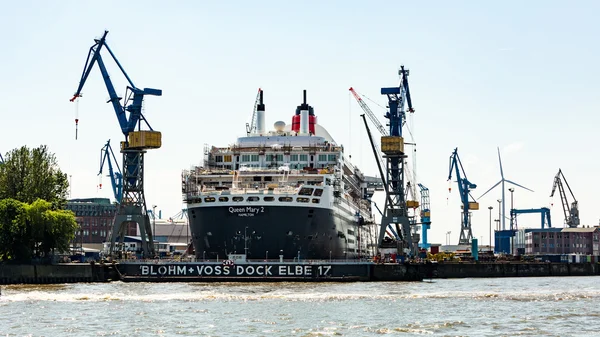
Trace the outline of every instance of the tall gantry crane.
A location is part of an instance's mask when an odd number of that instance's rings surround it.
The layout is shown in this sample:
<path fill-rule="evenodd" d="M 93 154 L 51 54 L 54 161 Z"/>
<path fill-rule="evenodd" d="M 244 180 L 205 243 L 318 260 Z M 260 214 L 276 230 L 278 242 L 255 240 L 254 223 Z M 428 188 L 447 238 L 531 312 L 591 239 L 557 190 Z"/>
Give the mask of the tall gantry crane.
<path fill-rule="evenodd" d="M 409 251 L 414 255 L 416 251 L 411 232 L 411 225 L 408 214 L 408 207 L 405 194 L 404 158 L 408 157 L 404 154 L 404 140 L 402 136 L 402 128 L 406 119 L 406 111 L 414 113 L 407 78 L 409 72 L 402 65 L 399 74 L 401 79 L 399 87 L 381 88 L 381 94 L 388 97 L 388 111 L 385 116 L 389 121 L 390 127 L 388 133 L 380 124 L 369 109 L 365 109 L 366 104 L 355 94 L 354 90 L 350 90 L 353 94 L 365 112 L 382 133 L 381 142 L 381 149 L 386 160 L 385 171 L 375 144 L 366 121 L 365 114 L 361 115 L 365 124 L 372 148 L 383 181 L 386 194 L 385 204 L 380 226 L 378 242 L 379 247 L 382 247 L 383 239 L 388 226 L 394 226 L 400 239 L 397 243 L 398 250 L 402 252 Z M 405 109 L 408 104 L 408 110 Z"/>
<path fill-rule="evenodd" d="M 430 208 L 430 204 L 429 189 L 420 183 L 417 185 L 420 189 L 421 197 L 421 209 L 420 213 L 422 229 L 422 239 L 420 244 L 419 242 L 419 247 L 426 249 L 430 248 L 430 244 L 428 241 L 428 230 L 430 229 L 431 221 L 430 215 L 431 213 Z"/>
<path fill-rule="evenodd" d="M 386 159 L 386 178 L 387 190 L 389 197 L 386 201 L 384 212 L 382 219 L 381 228 L 384 229 L 390 224 L 394 224 L 398 230 L 402 232 L 402 249 L 410 249 L 412 254 L 416 253 L 411 234 L 410 221 L 408 215 L 408 209 L 404 191 L 405 186 L 404 165 L 404 160 L 407 156 L 405 155 L 402 128 L 406 120 L 406 112 L 414 112 L 409 89 L 408 80 L 409 71 L 402 66 L 399 71 L 400 79 L 400 83 L 398 87 L 381 88 L 381 94 L 387 96 L 389 109 L 385 116 L 389 121 L 389 136 L 381 136 L 381 147 Z M 379 242 L 382 242 L 382 234 L 380 230 Z"/>
<path fill-rule="evenodd" d="M 557 187 L 559 191 L 565 219 L 565 224 L 570 228 L 575 228 L 579 226 L 580 222 L 579 214 L 578 203 L 566 179 L 563 174 L 560 168 L 554 179 L 554 183 L 550 197 L 553 197 Z M 566 186 L 573 200 L 573 202 L 569 204 L 567 199 L 567 195 L 563 185 L 563 181 Z"/>
<path fill-rule="evenodd" d="M 395 202 L 390 196 L 390 189 L 386 182 L 386 176 L 383 169 L 386 165 L 383 161 L 384 157 L 381 153 L 379 146 L 375 143 L 365 117 L 365 114 L 383 137 L 389 137 L 390 133 L 383 126 L 379 121 L 373 112 L 365 102 L 351 86 L 350 91 L 364 112 L 361 116 L 364 122 L 377 164 L 386 195 L 385 205 L 384 209 L 388 209 L 387 205 L 391 205 Z M 398 241 L 402 241 L 404 246 L 409 246 L 414 251 L 412 236 L 410 232 L 406 232 L 401 236 L 397 234 L 402 232 L 398 224 L 388 223 L 386 225 L 382 222 L 379 234 L 379 244 L 381 244 L 387 229 L 388 235 Z M 402 229 L 403 230 L 410 229 L 410 225 L 416 223 L 414 218 L 408 217 L 408 209 L 412 208 L 416 210 L 420 206 L 414 195 L 413 200 L 409 200 L 405 192 L 402 199 L 405 200 L 406 215 L 408 219 L 409 225 Z M 406 191 L 414 194 L 414 190 L 411 186 L 410 180 L 406 185 Z M 381 214 L 383 219 L 384 213 L 377 208 Z M 408 241 L 402 238 L 411 238 Z M 408 166 L 403 166 L 403 168 L 408 169 Z M 400 159 L 403 161 L 406 156 Z M 400 72 L 401 77 L 404 74 Z M 394 230 L 393 225 L 397 228 Z M 406 85 L 408 89 L 408 81 Z"/>
<path fill-rule="evenodd" d="M 71 101 L 75 101 L 81 95 L 81 91 L 94 65 L 98 65 L 110 97 L 108 102 L 112 104 L 125 139 L 121 143 L 121 152 L 123 156 L 123 195 L 116 214 L 111 235 L 111 253 L 115 252 L 115 244 L 117 237 L 122 242 L 126 234 L 127 224 L 135 221 L 139 227 L 143 257 L 151 257 L 155 255 L 153 235 L 147 211 L 144 189 L 144 155 L 148 149 L 161 148 L 161 133 L 152 129 L 142 112 L 142 103 L 146 95 L 161 96 L 163 90 L 148 88 L 140 89 L 136 87 L 119 62 L 105 41 L 108 31 L 105 31 L 101 39 L 95 39 L 95 44 L 90 48 L 79 85 Z M 124 105 L 120 103 L 123 98 L 117 95 L 101 55 L 102 48 L 106 49 L 121 71 L 129 84 L 126 89 Z M 142 123 L 146 126 L 150 130 L 142 130 Z"/>
<path fill-rule="evenodd" d="M 462 205 L 461 206 L 462 210 L 461 229 L 459 241 L 458 245 L 469 245 L 472 239 L 471 216 L 470 210 L 479 210 L 479 204 L 474 201 L 470 201 L 469 197 L 473 200 L 475 199 L 470 194 L 471 189 L 476 189 L 477 185 L 472 183 L 468 180 L 457 151 L 456 147 L 450 158 L 448 182 L 452 179 L 453 168 L 455 171 L 455 175 L 457 182 Z"/>
<path fill-rule="evenodd" d="M 114 197 L 117 203 L 120 204 L 122 199 L 123 193 L 123 178 L 122 173 L 110 144 L 110 140 L 108 140 L 106 144 L 102 147 L 100 157 L 100 167 L 98 175 L 102 177 L 105 162 L 108 166 L 110 179 Z M 116 167 L 116 171 L 113 166 L 113 162 Z M 103 186 L 100 184 L 100 188 Z"/>

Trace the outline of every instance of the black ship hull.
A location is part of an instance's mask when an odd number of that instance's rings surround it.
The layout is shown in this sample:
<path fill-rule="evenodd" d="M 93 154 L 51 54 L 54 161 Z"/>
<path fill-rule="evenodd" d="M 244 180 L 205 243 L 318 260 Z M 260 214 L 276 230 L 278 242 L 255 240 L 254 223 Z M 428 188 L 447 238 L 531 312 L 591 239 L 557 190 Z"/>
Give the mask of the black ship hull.
<path fill-rule="evenodd" d="M 286 261 L 297 258 L 318 260 L 337 259 L 354 259 L 367 255 L 358 238 L 358 221 L 346 211 L 326 208 L 291 206 L 241 206 L 231 207 L 225 206 L 211 207 L 189 206 L 188 213 L 196 257 L 200 259 L 227 259 L 228 254 L 246 254 L 247 259 L 278 259 L 281 254 Z"/>

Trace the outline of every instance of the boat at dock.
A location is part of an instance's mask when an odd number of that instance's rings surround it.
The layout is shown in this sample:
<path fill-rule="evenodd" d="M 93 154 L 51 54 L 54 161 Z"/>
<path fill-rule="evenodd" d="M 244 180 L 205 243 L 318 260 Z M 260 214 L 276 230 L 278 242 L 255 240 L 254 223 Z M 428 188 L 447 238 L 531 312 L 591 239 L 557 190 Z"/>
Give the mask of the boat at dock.
<path fill-rule="evenodd" d="M 196 259 L 226 259 L 233 254 L 243 254 L 249 259 L 306 259 L 319 260 L 371 258 L 376 252 L 376 228 L 369 198 L 373 193 L 364 174 L 345 155 L 343 146 L 336 143 L 324 127 L 318 124 L 313 107 L 307 103 L 305 90 L 302 103 L 297 107 L 291 125 L 278 120 L 271 131 L 265 129 L 265 108 L 262 89 L 255 105 L 255 119 L 246 136 L 238 138 L 235 143 L 225 147 L 206 146 L 203 165 L 182 171 L 182 191 L 187 210 Z"/>

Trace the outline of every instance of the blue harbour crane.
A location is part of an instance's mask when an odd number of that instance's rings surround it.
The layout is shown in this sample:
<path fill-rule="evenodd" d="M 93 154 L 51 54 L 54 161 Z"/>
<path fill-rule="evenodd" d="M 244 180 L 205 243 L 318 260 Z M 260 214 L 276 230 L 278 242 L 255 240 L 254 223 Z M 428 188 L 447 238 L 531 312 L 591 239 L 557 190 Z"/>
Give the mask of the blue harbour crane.
<path fill-rule="evenodd" d="M 109 176 L 111 181 L 111 185 L 116 202 L 120 204 L 122 199 L 123 193 L 123 177 L 121 171 L 114 153 L 110 144 L 110 140 L 108 140 L 106 144 L 102 147 L 101 151 L 100 160 L 100 169 L 98 175 L 102 177 L 104 165 L 106 163 L 108 167 L 109 171 L 108 177 Z"/>
<path fill-rule="evenodd" d="M 105 31 L 102 37 L 94 40 L 95 44 L 90 48 L 79 85 L 71 101 L 73 101 L 82 96 L 81 92 L 94 65 L 98 65 L 110 98 L 107 103 L 111 103 L 124 137 L 120 147 L 123 158 L 123 181 L 122 198 L 113 225 L 111 236 L 111 254 L 115 249 L 115 243 L 118 238 L 122 242 L 126 234 L 127 224 L 133 222 L 138 224 L 140 231 L 142 253 L 144 257 L 150 257 L 155 255 L 153 236 L 147 211 L 144 189 L 144 155 L 148 149 L 161 148 L 161 133 L 152 129 L 142 111 L 142 105 L 146 95 L 161 96 L 163 90 L 148 88 L 141 89 L 136 87 L 105 41 L 109 31 Z M 122 104 L 123 97 L 118 96 L 113 85 L 101 54 L 102 49 L 106 49 L 128 82 Z M 149 130 L 141 130 L 143 125 Z"/>
<path fill-rule="evenodd" d="M 461 230 L 458 245 L 469 245 L 472 239 L 471 218 L 471 210 L 479 210 L 479 204 L 474 201 L 470 201 L 470 199 L 475 200 L 470 194 L 471 189 L 476 189 L 477 185 L 472 183 L 468 180 L 456 148 L 455 148 L 450 158 L 448 182 L 452 179 L 452 174 L 454 170 L 462 205 Z"/>
<path fill-rule="evenodd" d="M 431 221 L 430 214 L 431 216 L 430 204 L 429 189 L 420 183 L 417 185 L 420 189 L 421 197 L 421 211 L 420 213 L 422 229 L 422 239 L 419 245 L 420 248 L 427 249 L 431 246 L 428 240 L 428 230 L 430 229 Z"/>
<path fill-rule="evenodd" d="M 406 112 L 414 112 L 411 99 L 408 82 L 409 71 L 402 66 L 399 71 L 400 83 L 397 87 L 381 88 L 381 94 L 387 96 L 389 109 L 385 116 L 389 124 L 389 134 L 381 136 L 381 148 L 386 162 L 385 173 L 381 172 L 385 179 L 384 183 L 387 196 L 381 221 L 378 242 L 380 246 L 383 242 L 383 237 L 388 226 L 393 224 L 401 239 L 397 247 L 399 251 L 410 251 L 412 255 L 416 255 L 416 250 L 411 233 L 410 223 L 405 192 L 404 159 L 407 157 L 404 150 L 404 140 L 402 132 L 402 128 L 406 120 Z"/>

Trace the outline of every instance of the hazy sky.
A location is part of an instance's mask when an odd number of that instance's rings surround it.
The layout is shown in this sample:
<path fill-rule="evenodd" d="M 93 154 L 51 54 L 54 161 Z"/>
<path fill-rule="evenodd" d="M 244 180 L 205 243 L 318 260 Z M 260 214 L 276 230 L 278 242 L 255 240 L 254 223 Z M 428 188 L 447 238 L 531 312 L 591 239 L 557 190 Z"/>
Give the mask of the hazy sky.
<path fill-rule="evenodd" d="M 146 185 L 148 208 L 155 203 L 166 217 L 181 211 L 180 170 L 201 163 L 204 143 L 226 146 L 245 133 L 245 123 L 250 119 L 257 87 L 265 89 L 267 127 L 279 119 L 289 123 L 295 108 L 301 101 L 302 89 L 307 89 L 309 103 L 314 106 L 318 120 L 368 174 L 377 174 L 356 102 L 348 95 L 350 86 L 382 105 L 387 102 L 378 90 L 398 84 L 397 69 L 403 63 L 408 69 L 414 109 L 415 138 L 418 144 L 417 179 L 431 190 L 432 218 L 431 241 L 444 243 L 446 231 L 452 231 L 452 242 L 457 243 L 460 227 L 459 197 L 456 182 L 448 193 L 448 157 L 457 146 L 469 179 L 478 186 L 473 195 L 478 197 L 500 179 L 495 146 L 502 148 L 505 177 L 533 189 L 534 193 L 518 189 L 514 195 L 516 208 L 536 208 L 551 205 L 550 194 L 554 176 L 561 167 L 580 204 L 582 224 L 597 225 L 599 218 L 597 138 L 599 98 L 598 44 L 600 3 L 593 1 L 430 1 L 426 2 L 352 1 L 227 1 L 145 1 L 31 1 L 3 2 L 0 6 L 0 83 L 2 123 L 0 151 L 4 153 L 19 146 L 47 144 L 57 156 L 62 169 L 72 176 L 72 197 L 112 197 L 109 179 L 103 178 L 104 189 L 98 191 L 99 150 L 109 138 L 116 145 L 123 138 L 98 69 L 92 71 L 79 104 L 79 140 L 74 139 L 75 104 L 69 102 L 78 85 L 88 49 L 106 28 L 109 32 L 107 42 L 137 86 L 163 89 L 163 97 L 149 97 L 145 102 L 147 120 L 163 134 L 163 147 L 146 155 Z M 482 210 L 473 213 L 473 235 L 488 243 L 489 205 L 494 206 L 493 218 L 497 218 L 498 189 L 480 200 Z M 112 62 L 104 56 L 118 94 L 124 94 L 125 81 Z M 555 196 L 552 212 L 555 227 L 564 225 L 560 200 Z M 519 226 L 539 226 L 539 215 L 520 215 Z M 383 109 L 367 101 L 383 122 Z"/>

